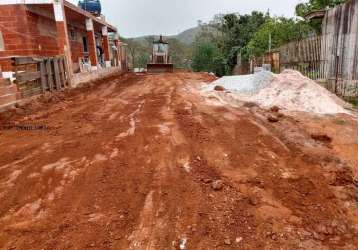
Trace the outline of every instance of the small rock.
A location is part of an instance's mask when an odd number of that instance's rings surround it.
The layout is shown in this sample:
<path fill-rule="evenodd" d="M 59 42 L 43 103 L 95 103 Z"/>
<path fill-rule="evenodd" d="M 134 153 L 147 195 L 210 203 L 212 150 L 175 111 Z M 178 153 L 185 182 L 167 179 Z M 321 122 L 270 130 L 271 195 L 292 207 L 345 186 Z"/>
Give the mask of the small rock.
<path fill-rule="evenodd" d="M 321 234 L 329 235 L 333 234 L 333 232 L 332 228 L 323 224 L 320 224 L 316 227 L 316 231 Z"/>
<path fill-rule="evenodd" d="M 279 122 L 279 121 L 278 117 L 270 115 L 267 117 L 267 120 L 272 123 L 274 123 Z"/>
<path fill-rule="evenodd" d="M 277 113 L 277 117 L 279 118 L 283 118 L 284 116 L 285 115 L 281 113 Z"/>
<path fill-rule="evenodd" d="M 204 181 L 203 182 L 206 184 L 208 184 L 212 182 L 212 180 L 207 178 L 202 180 Z"/>
<path fill-rule="evenodd" d="M 347 233 L 347 229 L 348 230 L 346 225 L 342 224 L 341 223 L 338 227 L 337 225 L 337 229 L 340 233 L 344 234 L 342 233 Z"/>
<path fill-rule="evenodd" d="M 224 241 L 225 245 L 231 245 L 231 240 L 228 238 L 227 237 Z"/>
<path fill-rule="evenodd" d="M 271 239 L 275 241 L 277 240 L 277 236 L 274 232 L 271 236 Z"/>
<path fill-rule="evenodd" d="M 218 181 L 215 181 L 212 183 L 212 187 L 215 191 L 219 191 L 223 189 L 224 184 L 223 183 L 221 180 L 216 180 Z"/>
<path fill-rule="evenodd" d="M 341 241 L 341 237 L 337 236 L 335 237 L 330 239 L 331 242 L 337 244 Z"/>
<path fill-rule="evenodd" d="M 323 241 L 325 238 L 325 237 L 315 232 L 313 232 L 313 238 L 317 240 Z"/>
<path fill-rule="evenodd" d="M 235 243 L 239 243 L 244 239 L 242 237 L 237 237 L 235 241 L 237 242 Z"/>
<path fill-rule="evenodd" d="M 225 91 L 225 88 L 221 86 L 217 86 L 219 85 L 215 86 L 214 90 L 217 91 Z"/>
<path fill-rule="evenodd" d="M 323 142 L 326 143 L 330 143 L 332 142 L 332 138 L 325 134 L 320 134 L 316 133 L 318 134 L 311 134 L 311 138 L 317 141 Z"/>
<path fill-rule="evenodd" d="M 253 102 L 245 102 L 243 105 L 244 107 L 249 108 L 258 107 L 258 104 Z"/>
<path fill-rule="evenodd" d="M 299 235 L 301 240 L 302 240 L 312 237 L 312 234 L 311 233 L 304 230 L 302 230 L 298 232 Z"/>
<path fill-rule="evenodd" d="M 276 113 L 280 111 L 280 108 L 277 106 L 273 106 L 270 108 L 270 112 L 271 111 Z"/>
<path fill-rule="evenodd" d="M 249 199 L 249 203 L 254 206 L 258 205 L 259 202 L 257 198 L 255 197 L 250 197 Z"/>

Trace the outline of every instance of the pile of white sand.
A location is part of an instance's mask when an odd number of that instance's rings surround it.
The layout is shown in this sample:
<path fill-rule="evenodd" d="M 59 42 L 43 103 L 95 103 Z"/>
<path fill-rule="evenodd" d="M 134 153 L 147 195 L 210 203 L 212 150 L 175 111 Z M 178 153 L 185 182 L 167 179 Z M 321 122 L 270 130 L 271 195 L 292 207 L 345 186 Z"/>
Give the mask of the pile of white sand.
<path fill-rule="evenodd" d="M 289 111 L 299 111 L 323 114 L 351 113 L 344 108 L 347 104 L 339 98 L 315 82 L 304 76 L 297 71 L 287 70 L 282 73 L 276 75 L 266 71 L 251 75 L 226 77 L 219 79 L 207 86 L 203 87 L 204 92 L 212 91 L 218 85 L 223 87 L 228 90 L 238 99 L 257 103 L 263 107 L 269 107 L 276 106 Z"/>
<path fill-rule="evenodd" d="M 257 93 L 261 89 L 265 87 L 273 80 L 274 74 L 268 71 L 262 71 L 255 74 L 248 75 L 232 76 L 225 76 L 202 88 L 205 91 L 210 91 L 214 90 L 215 86 L 221 86 L 228 90 L 250 95 Z"/>

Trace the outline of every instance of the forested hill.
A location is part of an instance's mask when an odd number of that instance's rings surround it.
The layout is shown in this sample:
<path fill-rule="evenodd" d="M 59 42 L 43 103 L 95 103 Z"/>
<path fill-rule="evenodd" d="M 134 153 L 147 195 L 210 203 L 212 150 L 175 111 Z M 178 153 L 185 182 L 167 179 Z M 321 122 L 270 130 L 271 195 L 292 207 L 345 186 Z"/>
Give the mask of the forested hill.
<path fill-rule="evenodd" d="M 205 29 L 205 31 L 210 31 L 208 32 L 216 33 L 217 31 L 216 29 L 208 25 L 201 25 L 203 26 L 199 26 L 192 28 L 191 28 L 180 33 L 178 35 L 166 37 L 169 38 L 175 38 L 179 40 L 182 43 L 186 45 L 190 45 L 194 42 L 196 37 Z M 143 41 L 148 38 L 156 36 L 158 36 L 161 34 L 154 34 L 152 35 L 144 36 L 133 38 L 134 40 L 139 42 Z M 164 36 L 166 35 L 164 34 L 163 34 Z"/>

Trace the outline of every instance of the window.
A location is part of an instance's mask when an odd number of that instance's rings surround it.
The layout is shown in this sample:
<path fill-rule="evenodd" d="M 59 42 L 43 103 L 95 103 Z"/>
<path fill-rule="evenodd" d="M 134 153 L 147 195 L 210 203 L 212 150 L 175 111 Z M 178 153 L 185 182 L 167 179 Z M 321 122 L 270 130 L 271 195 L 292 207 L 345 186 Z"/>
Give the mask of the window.
<path fill-rule="evenodd" d="M 70 29 L 70 40 L 75 41 L 76 41 L 76 33 L 75 29 L 71 28 L 73 29 Z"/>
<path fill-rule="evenodd" d="M 0 51 L 4 51 L 5 49 L 5 47 L 2 33 L 0 30 Z"/>
<path fill-rule="evenodd" d="M 84 52 L 87 53 L 88 53 L 88 46 L 87 37 L 82 37 L 83 43 Z"/>

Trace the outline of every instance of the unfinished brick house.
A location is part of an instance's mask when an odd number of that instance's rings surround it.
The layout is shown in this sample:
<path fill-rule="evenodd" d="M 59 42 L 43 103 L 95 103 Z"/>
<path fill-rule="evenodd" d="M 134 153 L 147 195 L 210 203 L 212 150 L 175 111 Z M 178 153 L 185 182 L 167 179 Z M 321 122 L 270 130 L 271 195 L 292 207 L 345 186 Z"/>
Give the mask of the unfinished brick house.
<path fill-rule="evenodd" d="M 95 16 L 88 12 L 64 0 L 0 0 L 0 70 L 3 78 L 14 78 L 14 67 L 10 58 L 19 57 L 49 57 L 61 55 L 65 56 L 67 63 L 68 74 L 72 87 L 82 82 L 95 79 L 96 77 L 122 70 L 126 65 L 126 57 L 123 44 L 119 41 L 116 28 L 106 22 L 104 16 Z M 1 91 L 4 86 L 0 86 L 0 103 L 1 101 Z M 6 91 L 7 101 L 9 98 L 9 91 Z"/>

